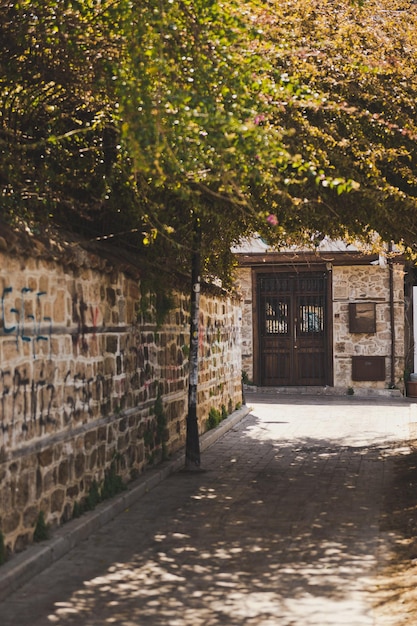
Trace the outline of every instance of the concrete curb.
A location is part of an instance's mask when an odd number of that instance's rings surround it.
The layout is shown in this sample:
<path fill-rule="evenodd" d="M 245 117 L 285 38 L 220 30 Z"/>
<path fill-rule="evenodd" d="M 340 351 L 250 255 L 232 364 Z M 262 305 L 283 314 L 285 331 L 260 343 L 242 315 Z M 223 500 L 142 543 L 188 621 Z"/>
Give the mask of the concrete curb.
<path fill-rule="evenodd" d="M 85 514 L 78 519 L 72 520 L 57 529 L 52 538 L 40 544 L 32 545 L 22 552 L 12 557 L 12 559 L 0 567 L 0 601 L 4 600 L 11 593 L 59 559 L 86 538 L 94 531 L 103 526 L 168 477 L 183 467 L 185 462 L 185 453 L 182 452 L 169 461 L 146 471 L 140 478 L 128 486 L 127 490 L 111 499 L 100 504 L 92 511 Z M 230 415 L 215 428 L 202 435 L 200 439 L 200 448 L 202 452 L 213 444 L 222 436 L 250 413 L 250 408 L 245 406 Z"/>

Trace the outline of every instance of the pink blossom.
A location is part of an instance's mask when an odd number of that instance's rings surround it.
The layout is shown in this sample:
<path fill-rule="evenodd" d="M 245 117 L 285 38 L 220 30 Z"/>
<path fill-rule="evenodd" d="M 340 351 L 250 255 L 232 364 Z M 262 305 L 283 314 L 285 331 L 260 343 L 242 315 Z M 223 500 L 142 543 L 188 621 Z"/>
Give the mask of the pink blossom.
<path fill-rule="evenodd" d="M 259 125 L 263 122 L 265 121 L 265 115 L 261 114 L 257 114 L 254 119 L 254 123 L 255 125 Z"/>
<path fill-rule="evenodd" d="M 274 214 L 270 214 L 266 219 L 269 224 L 273 226 L 279 225 L 278 224 L 278 220 L 276 215 Z"/>

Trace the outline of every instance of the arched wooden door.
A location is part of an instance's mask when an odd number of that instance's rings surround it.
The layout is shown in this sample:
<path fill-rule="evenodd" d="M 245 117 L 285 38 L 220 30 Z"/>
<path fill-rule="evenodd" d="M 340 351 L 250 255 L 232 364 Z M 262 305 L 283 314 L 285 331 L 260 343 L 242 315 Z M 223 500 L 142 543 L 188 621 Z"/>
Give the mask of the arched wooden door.
<path fill-rule="evenodd" d="M 257 300 L 259 351 L 259 377 L 261 386 L 320 386 L 329 384 L 329 365 L 330 361 L 328 324 L 329 320 L 328 305 L 327 272 L 314 272 L 257 275 Z"/>

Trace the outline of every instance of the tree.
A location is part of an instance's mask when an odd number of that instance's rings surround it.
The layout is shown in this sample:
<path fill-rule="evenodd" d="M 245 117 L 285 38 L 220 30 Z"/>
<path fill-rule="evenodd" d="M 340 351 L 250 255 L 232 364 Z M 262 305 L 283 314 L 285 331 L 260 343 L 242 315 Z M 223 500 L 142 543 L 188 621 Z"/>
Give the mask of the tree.
<path fill-rule="evenodd" d="M 0 51 L 0 183 L 3 213 L 11 221 L 23 218 L 38 226 L 49 219 L 70 229 L 76 229 L 81 219 L 87 231 L 97 235 L 93 223 L 103 224 L 102 212 L 114 212 L 110 191 L 115 187 L 122 188 L 126 174 L 118 139 L 117 111 L 113 86 L 113 68 L 120 55 L 122 41 L 114 23 L 115 11 L 111 3 L 79 2 L 62 0 L 9 2 L 2 0 L 0 6 L 2 17 L 0 28 L 2 47 Z"/>
<path fill-rule="evenodd" d="M 13 223 L 29 222 L 34 228 L 49 221 L 90 238 L 116 243 L 119 256 L 129 251 L 158 269 L 168 267 L 178 275 L 189 275 L 194 256 L 201 256 L 201 272 L 207 277 L 220 277 L 228 284 L 232 262 L 231 245 L 256 230 L 277 245 L 303 240 L 314 243 L 325 235 L 361 237 L 373 241 L 377 231 L 382 239 L 400 241 L 414 253 L 417 229 L 416 78 L 416 9 L 407 0 L 366 0 L 356 2 L 329 0 L 209 0 L 119 0 L 21 0 L 17 2 L 0 0 L 2 48 L 0 52 L 0 182 L 3 216 Z M 196 222 L 200 233 L 197 250 L 194 234 Z"/>
<path fill-rule="evenodd" d="M 211 3 L 191 1 L 177 3 L 163 2 L 156 10 L 148 1 L 133 5 L 128 48 L 131 64 L 122 83 L 123 130 L 136 171 L 143 177 L 150 203 L 148 240 L 165 230 L 182 250 L 191 239 L 189 227 L 196 212 L 202 222 L 202 242 L 206 271 L 222 275 L 223 267 L 228 267 L 227 250 L 238 237 L 257 229 L 276 244 L 319 239 L 324 235 L 359 237 L 374 241 L 376 230 L 384 240 L 395 239 L 413 248 L 416 228 L 415 115 L 416 82 L 415 45 L 416 11 L 409 3 L 367 0 L 361 3 L 299 0 L 292 2 Z"/>
<path fill-rule="evenodd" d="M 193 218 L 198 215 L 202 232 L 201 248 L 204 272 L 227 279 L 231 262 L 230 245 L 256 229 L 276 244 L 330 235 L 370 236 L 375 229 L 384 237 L 414 245 L 416 187 L 415 182 L 415 8 L 404 0 L 359 3 L 312 0 L 255 2 L 184 0 L 180 2 L 139 0 L 84 2 L 69 0 L 1 2 L 3 47 L 0 53 L 0 148 L 3 213 L 11 219 L 24 216 L 36 223 L 48 219 L 89 237 L 117 236 L 119 246 L 154 262 L 174 259 L 179 273 L 189 273 Z"/>
<path fill-rule="evenodd" d="M 283 176 L 284 187 L 278 196 L 273 188 L 267 192 L 280 222 L 290 234 L 306 228 L 310 235 L 319 238 L 324 234 L 339 236 L 345 234 L 372 239 L 376 230 L 384 241 L 402 241 L 414 251 L 417 230 L 416 141 L 417 133 L 415 104 L 417 92 L 416 40 L 417 14 L 415 6 L 405 1 L 390 2 L 369 0 L 361 3 L 342 3 L 331 0 L 316 1 L 299 0 L 295 2 L 267 2 L 254 9 L 256 22 L 263 28 L 267 42 L 263 53 L 270 56 L 280 96 L 265 115 L 269 123 L 287 128 L 288 151 L 298 152 L 301 165 L 296 177 Z M 346 193 L 346 180 L 352 180 L 354 193 Z M 307 174 L 301 178 L 297 175 L 304 166 Z"/>

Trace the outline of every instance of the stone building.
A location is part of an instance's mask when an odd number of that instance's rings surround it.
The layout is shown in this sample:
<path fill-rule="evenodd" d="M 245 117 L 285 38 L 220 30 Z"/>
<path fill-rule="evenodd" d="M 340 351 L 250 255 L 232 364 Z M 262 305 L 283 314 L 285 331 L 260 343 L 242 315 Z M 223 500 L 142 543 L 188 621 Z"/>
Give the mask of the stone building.
<path fill-rule="evenodd" d="M 235 250 L 238 262 L 237 280 L 243 296 L 242 329 L 242 366 L 245 379 L 256 385 L 264 387 L 314 387 L 349 393 L 396 393 L 404 390 L 404 376 L 409 338 L 404 290 L 405 266 L 404 259 L 398 255 L 390 257 L 362 252 L 350 245 L 325 239 L 315 251 L 295 249 L 282 252 L 269 251 L 262 241 L 258 239 Z"/>

